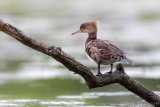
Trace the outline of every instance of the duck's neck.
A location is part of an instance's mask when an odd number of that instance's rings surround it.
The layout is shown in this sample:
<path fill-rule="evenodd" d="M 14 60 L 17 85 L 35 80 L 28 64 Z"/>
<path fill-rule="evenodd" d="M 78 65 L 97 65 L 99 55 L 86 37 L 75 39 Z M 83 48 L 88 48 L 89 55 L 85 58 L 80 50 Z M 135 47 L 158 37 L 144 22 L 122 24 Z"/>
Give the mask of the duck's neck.
<path fill-rule="evenodd" d="M 97 32 L 91 32 L 93 33 L 89 33 L 88 40 L 93 40 L 97 39 Z"/>
<path fill-rule="evenodd" d="M 85 43 L 85 47 L 88 47 L 89 46 L 88 43 L 90 44 L 90 42 L 93 43 L 91 42 L 97 39 L 97 32 L 92 32 L 94 33 L 90 33 L 89 32 L 88 37 Z"/>

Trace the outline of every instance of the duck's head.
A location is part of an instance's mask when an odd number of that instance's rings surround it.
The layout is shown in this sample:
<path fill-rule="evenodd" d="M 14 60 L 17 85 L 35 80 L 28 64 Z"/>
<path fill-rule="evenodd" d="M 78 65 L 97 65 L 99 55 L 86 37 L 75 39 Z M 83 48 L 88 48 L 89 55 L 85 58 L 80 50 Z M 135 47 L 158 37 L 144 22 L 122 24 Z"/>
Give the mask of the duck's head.
<path fill-rule="evenodd" d="M 71 34 L 73 35 L 79 33 L 88 33 L 89 34 L 98 32 L 97 31 L 97 27 L 99 22 L 98 21 L 94 21 L 92 22 L 88 22 L 81 24 L 80 29 L 77 31 Z"/>

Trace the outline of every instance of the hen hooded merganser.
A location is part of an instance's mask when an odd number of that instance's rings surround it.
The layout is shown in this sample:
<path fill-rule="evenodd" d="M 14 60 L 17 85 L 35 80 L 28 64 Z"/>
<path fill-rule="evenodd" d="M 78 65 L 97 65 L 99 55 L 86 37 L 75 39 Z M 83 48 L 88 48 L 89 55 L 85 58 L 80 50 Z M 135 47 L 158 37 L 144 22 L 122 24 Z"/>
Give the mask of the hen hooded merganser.
<path fill-rule="evenodd" d="M 88 37 L 85 43 L 85 50 L 87 54 L 87 56 L 88 56 L 95 61 L 98 66 L 98 70 L 97 75 L 98 76 L 102 75 L 100 71 L 100 66 L 101 64 L 106 65 L 111 65 L 111 68 L 109 72 L 107 73 L 112 73 L 113 65 L 113 63 L 117 62 L 122 63 L 130 64 L 133 65 L 133 63 L 130 59 L 129 60 L 126 56 L 124 52 L 120 49 L 112 42 L 107 40 L 97 39 L 97 26 L 99 22 L 98 21 L 94 21 L 92 22 L 88 22 L 81 24 L 80 29 L 77 31 L 71 34 L 73 35 L 79 33 L 88 33 Z"/>

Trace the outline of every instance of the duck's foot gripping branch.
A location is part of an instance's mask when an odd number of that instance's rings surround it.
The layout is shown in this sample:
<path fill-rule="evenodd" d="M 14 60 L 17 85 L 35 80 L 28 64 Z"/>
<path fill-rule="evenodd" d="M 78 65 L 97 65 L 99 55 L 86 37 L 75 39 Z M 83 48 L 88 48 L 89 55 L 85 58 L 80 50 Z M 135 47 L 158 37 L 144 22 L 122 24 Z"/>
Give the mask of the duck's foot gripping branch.
<path fill-rule="evenodd" d="M 123 86 L 127 89 L 133 93 L 137 95 L 149 103 L 155 106 L 156 107 L 160 107 L 160 96 L 145 88 L 139 83 L 133 79 L 128 76 L 124 71 L 123 66 L 120 64 L 117 66 L 116 71 L 112 73 L 108 73 L 104 74 L 101 76 L 94 76 L 92 72 L 85 66 L 66 53 L 61 50 L 61 48 L 53 46 L 50 46 L 46 44 L 36 40 L 27 35 L 15 27 L 7 23 L 4 23 L 1 19 L 0 22 L 0 31 L 4 32 L 5 33 L 14 38 L 23 44 L 33 49 L 50 56 L 56 60 L 61 63 L 67 68 L 71 71 L 83 77 L 86 82 L 87 86 L 90 88 L 102 87 L 103 86 L 115 83 L 118 83 Z"/>

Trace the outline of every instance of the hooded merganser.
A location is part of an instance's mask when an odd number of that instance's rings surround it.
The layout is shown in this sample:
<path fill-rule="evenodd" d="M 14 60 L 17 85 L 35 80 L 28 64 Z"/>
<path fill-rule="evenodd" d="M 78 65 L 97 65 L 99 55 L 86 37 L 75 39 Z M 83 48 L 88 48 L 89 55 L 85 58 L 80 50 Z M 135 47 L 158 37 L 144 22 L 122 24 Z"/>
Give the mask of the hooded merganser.
<path fill-rule="evenodd" d="M 92 22 L 88 22 L 81 24 L 80 29 L 77 31 L 71 34 L 73 35 L 79 33 L 88 33 L 88 37 L 85 43 L 85 50 L 88 56 L 96 62 L 98 66 L 98 70 L 97 75 L 98 76 L 102 75 L 100 71 L 100 66 L 101 64 L 105 65 L 109 65 L 110 63 L 111 67 L 110 72 L 108 73 L 112 73 L 113 63 L 118 62 L 122 63 L 131 64 L 133 65 L 133 62 L 124 55 L 126 54 L 113 43 L 113 42 L 106 40 L 97 39 L 97 29 L 98 21 L 94 21 Z"/>

